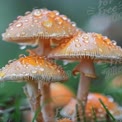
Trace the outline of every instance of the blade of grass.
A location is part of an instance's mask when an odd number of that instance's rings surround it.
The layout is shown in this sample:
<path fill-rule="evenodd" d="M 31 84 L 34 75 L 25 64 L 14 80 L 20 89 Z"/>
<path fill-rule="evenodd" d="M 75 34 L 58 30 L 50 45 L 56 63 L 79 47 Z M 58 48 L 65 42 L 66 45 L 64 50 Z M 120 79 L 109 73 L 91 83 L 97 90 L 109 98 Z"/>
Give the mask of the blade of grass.
<path fill-rule="evenodd" d="M 108 117 L 109 115 L 112 120 L 112 122 L 116 122 L 116 120 L 107 108 L 101 99 L 99 99 L 100 102 L 108 115 Z"/>
<path fill-rule="evenodd" d="M 41 110 L 39 107 L 38 110 L 35 112 L 32 122 L 35 122 L 37 117 Z"/>
<path fill-rule="evenodd" d="M 77 122 L 80 122 L 81 121 L 79 116 L 78 105 L 77 103 L 75 107 L 76 107 L 76 116 Z"/>
<path fill-rule="evenodd" d="M 94 122 L 97 122 L 97 119 L 94 107 L 92 107 L 92 113 Z"/>

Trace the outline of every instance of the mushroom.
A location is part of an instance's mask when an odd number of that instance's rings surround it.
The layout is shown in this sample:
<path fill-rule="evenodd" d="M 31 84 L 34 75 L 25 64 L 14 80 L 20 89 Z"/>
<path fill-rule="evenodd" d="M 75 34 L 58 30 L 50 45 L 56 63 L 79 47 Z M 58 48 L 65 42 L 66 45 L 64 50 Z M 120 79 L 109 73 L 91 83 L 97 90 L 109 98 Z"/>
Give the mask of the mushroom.
<path fill-rule="evenodd" d="M 75 96 L 73 92 L 66 86 L 60 83 L 52 83 L 50 86 L 51 95 L 52 103 L 54 107 L 54 108 L 59 107 L 66 106 L 64 105 L 68 104 L 71 99 L 71 98 Z"/>
<path fill-rule="evenodd" d="M 2 34 L 3 40 L 10 41 L 8 42 L 13 42 L 17 43 L 21 45 L 31 45 L 33 46 L 38 45 L 38 49 L 37 47 L 34 51 L 38 54 L 43 55 L 47 55 L 50 50 L 50 44 L 51 42 L 55 44 L 57 44 L 65 38 L 71 38 L 78 30 L 76 27 L 75 23 L 71 22 L 69 18 L 68 18 L 64 15 L 60 15 L 58 11 L 52 11 L 45 9 L 35 9 L 31 12 L 27 12 L 26 11 L 25 16 L 18 16 L 16 21 L 15 19 L 13 22 L 14 23 L 11 23 L 5 33 Z"/>
<path fill-rule="evenodd" d="M 25 92 L 30 101 L 33 111 L 38 111 L 40 107 L 40 97 L 42 94 L 41 103 L 41 104 L 51 99 L 50 92 L 50 83 L 53 82 L 63 81 L 67 80 L 67 76 L 60 66 L 58 66 L 48 59 L 44 58 L 45 57 L 40 57 L 36 55 L 32 55 L 34 56 L 27 56 L 21 57 L 17 60 L 7 65 L 0 70 L 0 81 L 27 81 L 27 84 L 24 90 L 25 90 Z M 43 118 L 41 113 L 40 111 L 37 117 L 37 122 L 54 122 L 54 116 L 53 109 L 50 101 L 46 105 L 45 103 L 42 107 Z M 41 94 L 40 91 L 38 89 L 38 86 L 41 90 Z M 44 121 L 43 119 L 44 117 Z M 50 121 L 49 119 L 50 117 Z"/>
<path fill-rule="evenodd" d="M 85 116 L 87 119 L 88 120 L 92 120 L 93 118 L 93 109 L 94 109 L 96 116 L 98 120 L 105 120 L 106 118 L 106 114 L 107 114 L 105 110 L 101 104 L 99 100 L 100 99 L 102 100 L 105 105 L 111 113 L 116 118 L 120 118 L 121 114 L 122 114 L 122 110 L 120 108 L 113 100 L 113 98 L 104 96 L 104 95 L 97 93 L 89 93 L 87 102 L 85 110 Z M 73 119 L 74 119 L 74 118 L 76 111 L 75 107 L 78 102 L 76 99 L 72 99 L 69 104 L 68 104 L 62 109 L 60 113 L 63 117 L 67 117 Z"/>
<path fill-rule="evenodd" d="M 91 81 L 91 79 L 96 78 L 96 76 L 94 66 L 94 62 L 99 62 L 97 61 L 116 63 L 120 63 L 122 58 L 122 49 L 118 46 L 116 46 L 116 42 L 115 41 L 111 41 L 106 37 L 96 33 L 84 33 L 78 32 L 73 38 L 65 41 L 65 43 L 62 42 L 61 44 L 51 51 L 49 55 L 47 56 L 50 58 L 61 59 L 72 60 L 76 60 L 80 61 L 79 65 L 77 65 L 73 71 L 73 74 L 77 75 L 75 74 L 79 71 L 81 75 L 79 84 L 78 88 L 77 97 L 78 100 L 82 101 L 82 103 L 85 110 L 85 106 L 87 99 L 87 97 Z"/>

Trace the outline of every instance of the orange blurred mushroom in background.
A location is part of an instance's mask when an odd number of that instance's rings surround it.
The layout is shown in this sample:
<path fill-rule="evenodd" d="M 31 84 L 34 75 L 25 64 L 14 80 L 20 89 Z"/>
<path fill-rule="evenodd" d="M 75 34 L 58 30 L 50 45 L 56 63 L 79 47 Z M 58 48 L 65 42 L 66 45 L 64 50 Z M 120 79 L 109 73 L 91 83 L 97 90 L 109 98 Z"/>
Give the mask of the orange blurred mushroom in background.
<path fill-rule="evenodd" d="M 113 101 L 113 98 L 109 97 L 107 97 L 99 93 L 89 93 L 87 100 L 85 111 L 85 116 L 87 120 L 92 120 L 93 118 L 93 109 L 94 109 L 96 116 L 97 120 L 105 120 L 106 118 L 106 114 L 107 114 L 105 110 L 99 100 L 100 98 L 104 104 L 113 116 L 117 119 L 121 117 L 122 119 L 122 108 L 118 106 L 116 102 Z M 71 118 L 72 121 L 75 117 L 73 117 L 77 115 L 75 115 L 76 111 L 76 104 L 78 104 L 78 101 L 76 99 L 72 99 L 69 104 L 68 104 L 61 110 L 60 114 L 64 117 Z M 79 114 L 80 118 L 84 118 L 82 117 L 84 116 L 80 115 Z M 79 108 L 77 108 L 81 110 L 83 108 L 81 107 Z"/>

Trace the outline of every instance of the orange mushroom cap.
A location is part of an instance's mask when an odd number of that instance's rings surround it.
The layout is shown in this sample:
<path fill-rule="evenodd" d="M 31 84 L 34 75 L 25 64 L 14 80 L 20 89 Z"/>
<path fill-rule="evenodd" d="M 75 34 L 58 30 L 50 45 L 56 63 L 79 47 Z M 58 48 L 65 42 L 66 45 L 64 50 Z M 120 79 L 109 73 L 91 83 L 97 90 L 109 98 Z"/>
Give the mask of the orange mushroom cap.
<path fill-rule="evenodd" d="M 14 61 L 11 63 L 7 65 L 0 70 L 0 81 L 15 80 L 30 80 L 30 79 L 38 81 L 38 80 L 43 81 L 48 83 L 53 82 L 55 82 L 67 80 L 67 76 L 61 67 L 58 66 L 54 63 L 48 59 L 38 56 L 34 55 L 32 56 L 28 56 L 22 57 L 15 61 Z"/>
<path fill-rule="evenodd" d="M 60 107 L 65 105 L 69 103 L 68 102 L 72 99 L 70 98 L 74 97 L 74 95 L 72 91 L 67 87 L 64 85 L 60 83 L 52 83 L 50 86 L 51 91 L 50 89 L 52 101 L 52 103 L 54 107 L 58 107 L 59 106 Z"/>
<path fill-rule="evenodd" d="M 31 12 L 27 12 L 26 11 L 25 16 L 21 16 L 17 17 L 17 20 L 13 21 L 14 22 L 10 24 L 8 29 L 7 29 L 5 33 L 2 34 L 3 40 L 9 41 L 11 42 L 15 42 L 21 44 L 34 45 L 38 43 L 39 38 L 44 39 L 49 39 L 47 38 L 54 39 L 58 39 L 69 37 L 73 35 L 77 32 L 78 29 L 76 28 L 75 24 L 68 19 L 65 15 L 59 15 L 59 12 L 54 10 L 55 11 L 51 11 L 46 9 L 36 9 Z"/>
<path fill-rule="evenodd" d="M 100 99 L 101 99 L 110 112 L 115 116 L 121 115 L 122 111 L 121 109 L 121 113 L 119 107 L 115 102 L 114 103 L 112 98 L 108 98 L 105 96 L 101 94 L 97 93 L 90 93 L 87 98 L 88 98 L 85 111 L 85 115 L 87 118 L 88 119 L 92 119 L 93 113 L 92 108 L 94 108 L 96 115 L 97 119 L 100 120 L 105 119 L 106 113 L 105 109 L 104 109 L 99 100 Z M 76 110 L 75 107 L 77 103 L 78 102 L 74 99 L 72 99 L 69 104 L 64 107 L 61 111 L 62 112 L 60 112 L 62 116 L 72 118 L 75 114 Z"/>
<path fill-rule="evenodd" d="M 101 35 L 102 34 L 92 33 L 83 33 L 79 32 L 79 33 L 72 38 L 73 39 L 68 40 L 68 39 L 64 42 L 59 45 L 59 46 L 52 50 L 48 57 L 52 58 L 61 59 L 80 60 L 84 57 L 90 57 L 97 61 L 115 61 L 113 62 L 122 61 L 120 60 L 122 57 L 122 49 L 118 46 L 115 45 L 117 44 L 106 37 Z"/>

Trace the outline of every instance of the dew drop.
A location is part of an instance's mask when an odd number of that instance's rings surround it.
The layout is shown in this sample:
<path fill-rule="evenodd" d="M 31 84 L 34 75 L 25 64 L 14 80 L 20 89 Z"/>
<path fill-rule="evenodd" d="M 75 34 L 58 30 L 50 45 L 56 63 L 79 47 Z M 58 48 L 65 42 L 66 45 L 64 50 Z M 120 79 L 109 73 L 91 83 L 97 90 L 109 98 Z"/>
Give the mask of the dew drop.
<path fill-rule="evenodd" d="M 44 71 L 44 68 L 39 68 L 40 71 Z"/>
<path fill-rule="evenodd" d="M 53 12 L 57 15 L 59 15 L 59 12 L 55 10 Z"/>
<path fill-rule="evenodd" d="M 22 25 L 22 23 L 18 23 L 17 25 L 16 23 L 16 27 L 21 27 Z"/>
<path fill-rule="evenodd" d="M 89 37 L 85 35 L 86 36 L 81 37 L 85 40 L 82 40 L 86 43 L 90 42 L 88 41 Z"/>
<path fill-rule="evenodd" d="M 33 14 L 36 18 L 37 17 L 41 16 L 41 11 L 37 9 L 35 10 L 34 10 Z"/>
<path fill-rule="evenodd" d="M 80 40 L 77 39 L 73 41 L 77 42 Z"/>
<path fill-rule="evenodd" d="M 9 64 L 13 63 L 15 60 L 9 60 L 8 63 Z"/>
<path fill-rule="evenodd" d="M 65 15 L 61 15 L 61 16 L 63 20 L 67 20 L 67 17 Z"/>
<path fill-rule="evenodd" d="M 52 25 L 52 21 L 50 20 L 46 20 L 48 21 L 44 21 L 43 24 L 42 22 L 43 26 L 47 27 L 51 27 Z"/>
<path fill-rule="evenodd" d="M 14 23 L 10 23 L 9 26 L 12 26 L 13 24 Z"/>
<path fill-rule="evenodd" d="M 25 12 L 25 15 L 27 15 L 31 13 L 32 12 L 29 11 Z"/>
<path fill-rule="evenodd" d="M 26 45 L 20 45 L 20 47 L 18 47 L 22 50 L 24 50 L 26 47 Z"/>
<path fill-rule="evenodd" d="M 113 45 L 117 45 L 117 42 L 114 40 L 112 40 Z"/>
<path fill-rule="evenodd" d="M 32 70 L 32 73 L 35 74 L 38 72 L 36 70 Z"/>
<path fill-rule="evenodd" d="M 26 19 L 23 21 L 27 22 L 30 20 Z"/>
<path fill-rule="evenodd" d="M 20 54 L 19 57 L 19 58 L 26 57 L 24 54 Z"/>
<path fill-rule="evenodd" d="M 58 17 L 56 17 L 55 20 L 60 26 L 63 22 L 62 18 Z"/>
<path fill-rule="evenodd" d="M 29 73 L 25 73 L 25 76 L 29 76 Z"/>
<path fill-rule="evenodd" d="M 22 16 L 18 16 L 17 19 L 23 18 L 22 17 Z"/>
<path fill-rule="evenodd" d="M 71 23 L 74 28 L 76 25 L 76 24 L 77 23 L 73 22 Z"/>

